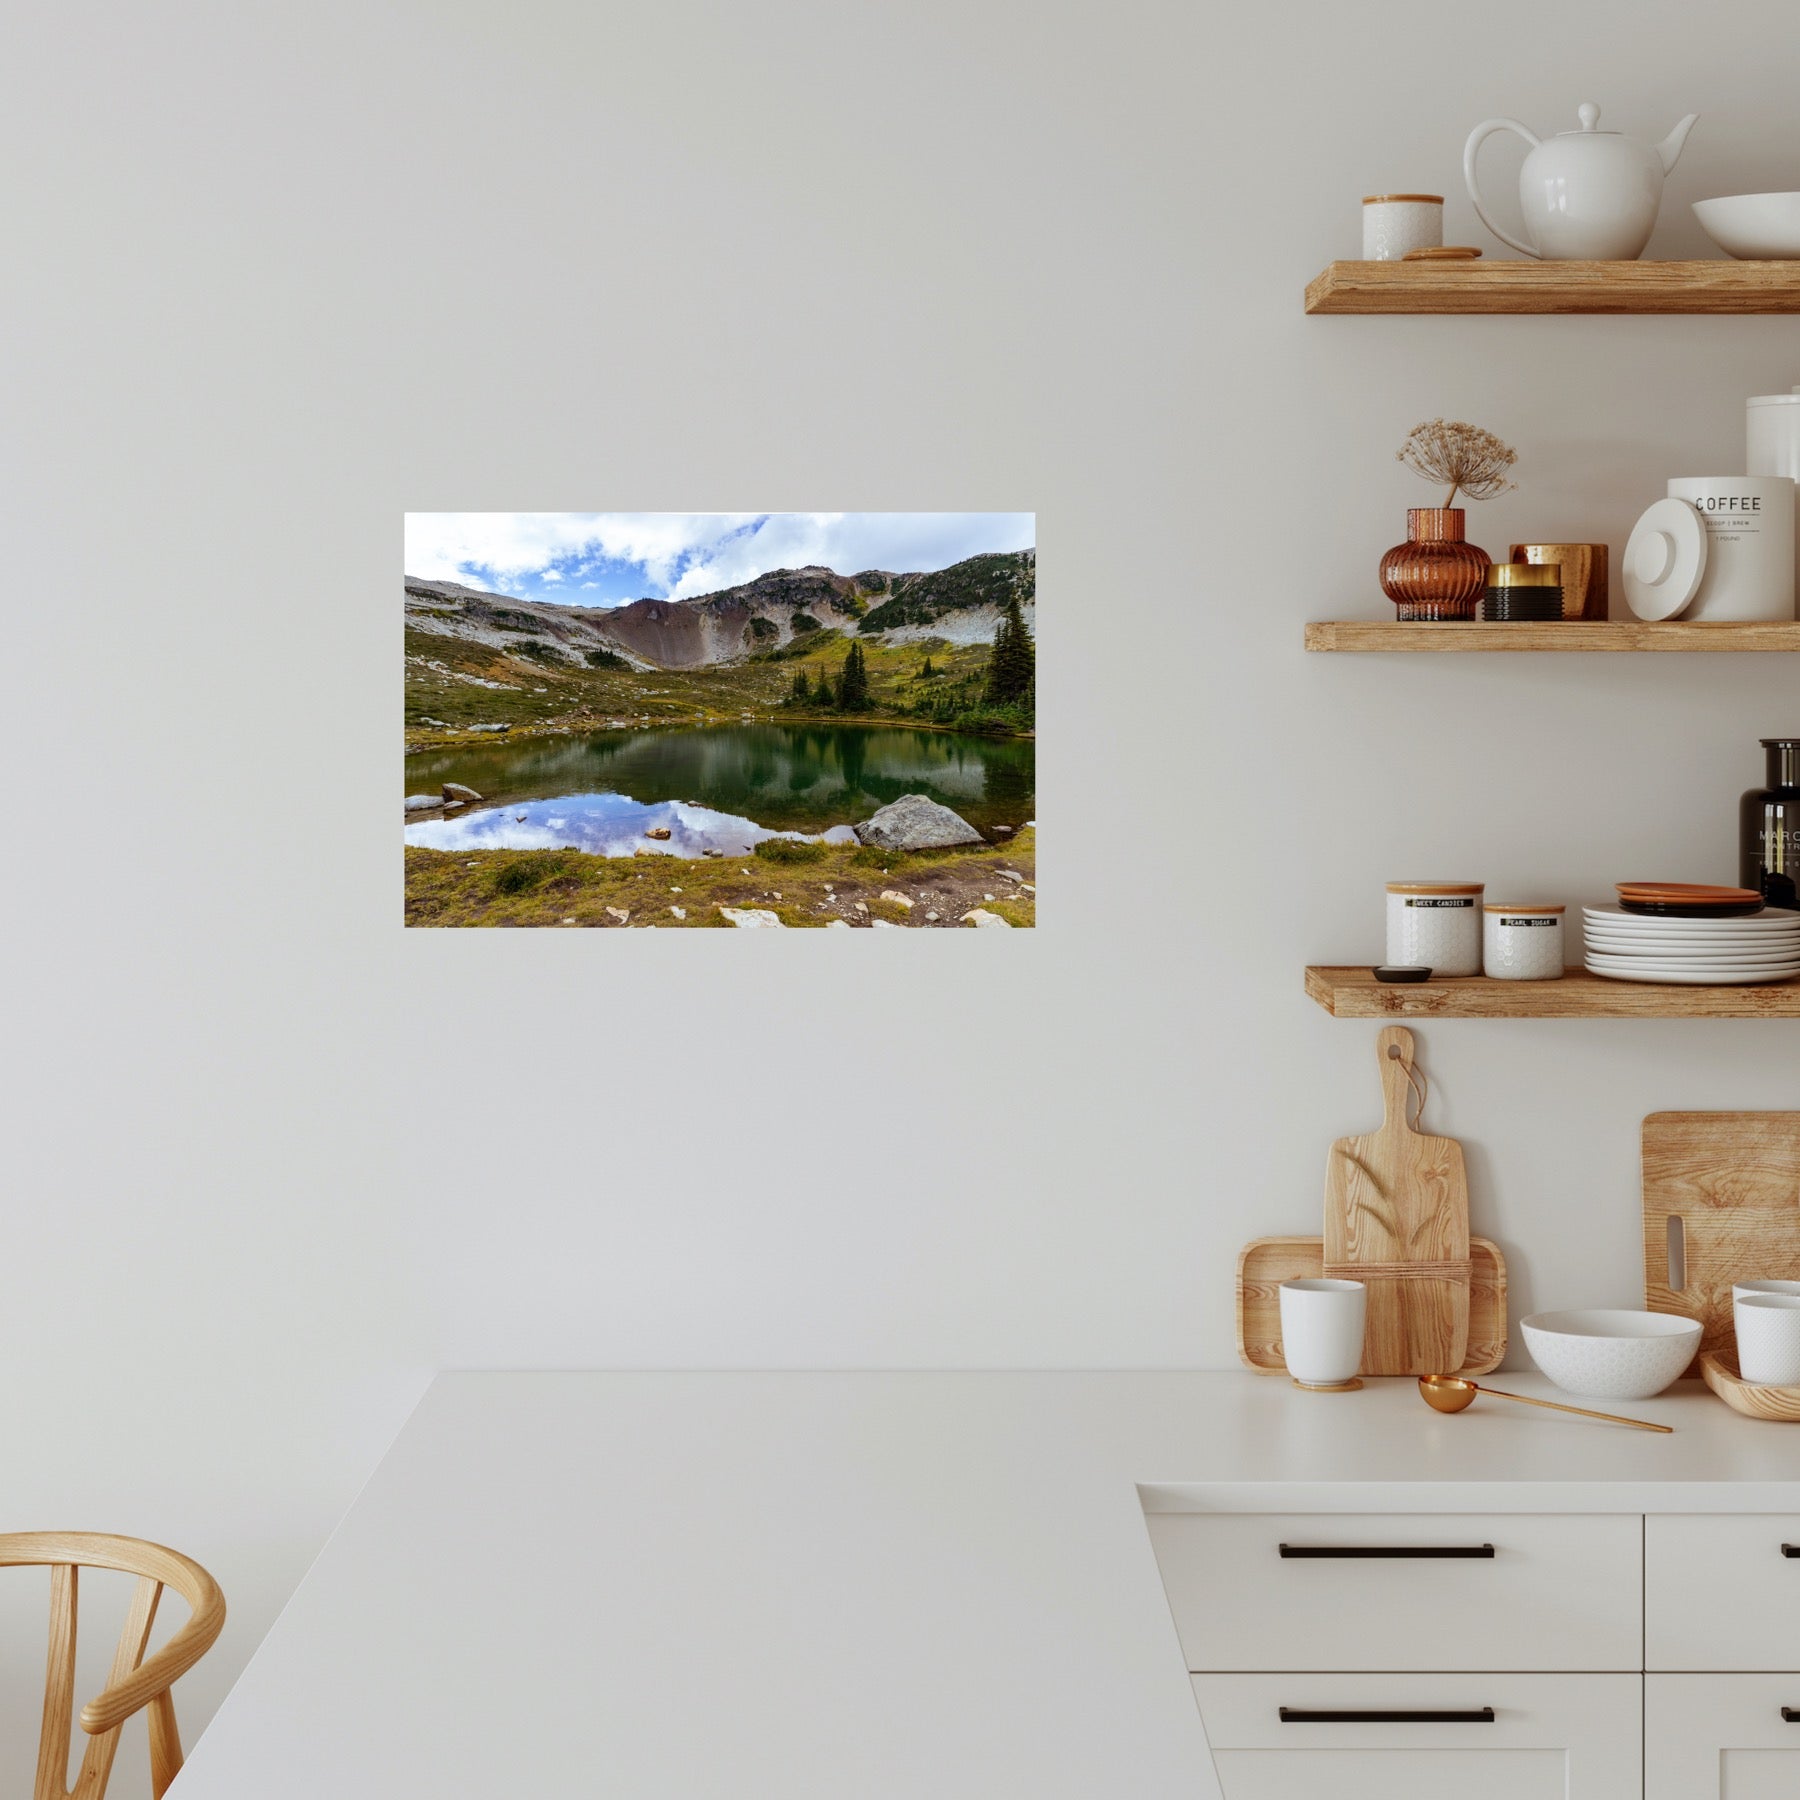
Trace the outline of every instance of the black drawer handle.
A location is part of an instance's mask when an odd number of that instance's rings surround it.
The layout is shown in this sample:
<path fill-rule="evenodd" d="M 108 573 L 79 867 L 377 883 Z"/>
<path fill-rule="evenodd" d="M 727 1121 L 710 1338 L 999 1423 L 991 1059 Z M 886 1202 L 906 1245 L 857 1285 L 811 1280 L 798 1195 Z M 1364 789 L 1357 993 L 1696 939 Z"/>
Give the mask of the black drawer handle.
<path fill-rule="evenodd" d="M 1785 1706 L 1781 1707 L 1781 1715 L 1784 1721 L 1790 1723 L 1800 1723 L 1800 1709 Z"/>
<path fill-rule="evenodd" d="M 1800 1559 L 1800 1545 L 1783 1543 L 1781 1550 L 1783 1556 L 1790 1559 Z"/>
<path fill-rule="evenodd" d="M 1497 1555 L 1493 1544 L 1454 1546 L 1313 1546 L 1282 1543 L 1279 1547 L 1280 1558 L 1287 1559 L 1492 1559 Z"/>
<path fill-rule="evenodd" d="M 1495 1710 L 1491 1707 L 1469 1710 L 1342 1710 L 1300 1709 L 1283 1706 L 1278 1710 L 1281 1723 L 1496 1723 Z"/>

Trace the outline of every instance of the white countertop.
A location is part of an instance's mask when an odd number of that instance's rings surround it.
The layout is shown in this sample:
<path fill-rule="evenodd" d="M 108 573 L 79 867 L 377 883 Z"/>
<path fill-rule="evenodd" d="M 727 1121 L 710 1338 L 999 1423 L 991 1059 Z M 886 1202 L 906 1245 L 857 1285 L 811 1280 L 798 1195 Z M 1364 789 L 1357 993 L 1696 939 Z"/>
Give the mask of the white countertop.
<path fill-rule="evenodd" d="M 1202 1800 L 1218 1791 L 1144 1524 L 1141 1509 L 1800 1511 L 1800 1430 L 1740 1420 L 1698 1387 L 1619 1409 L 1677 1425 L 1666 1438 L 1483 1399 L 1460 1417 L 1430 1413 L 1407 1382 L 1329 1397 L 1235 1371 L 1205 1374 L 454 1374 L 436 1381 L 198 1744 L 172 1800 L 496 1800 L 496 1796 L 617 1794 L 635 1800 L 958 1800 L 1090 1800 L 1106 1793 Z M 1553 1396 L 1541 1379 L 1518 1374 L 1499 1385 Z"/>

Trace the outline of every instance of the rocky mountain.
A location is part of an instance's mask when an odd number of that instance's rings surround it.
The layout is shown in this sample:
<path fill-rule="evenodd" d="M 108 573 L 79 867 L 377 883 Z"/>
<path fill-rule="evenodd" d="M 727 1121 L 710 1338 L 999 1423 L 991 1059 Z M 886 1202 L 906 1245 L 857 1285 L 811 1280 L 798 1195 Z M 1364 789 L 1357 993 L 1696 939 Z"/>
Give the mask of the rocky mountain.
<path fill-rule="evenodd" d="M 484 592 L 451 582 L 405 577 L 405 623 L 412 630 L 561 658 L 580 663 L 606 651 L 639 668 L 683 669 L 736 661 L 785 646 L 814 632 L 832 629 L 902 643 L 937 636 L 959 644 L 991 642 L 1007 599 L 1018 596 L 1028 625 L 1034 630 L 1036 551 L 978 555 L 940 571 L 899 573 L 871 570 L 847 577 L 821 566 L 771 571 L 747 583 L 685 600 L 643 599 L 612 608 L 571 606 Z"/>

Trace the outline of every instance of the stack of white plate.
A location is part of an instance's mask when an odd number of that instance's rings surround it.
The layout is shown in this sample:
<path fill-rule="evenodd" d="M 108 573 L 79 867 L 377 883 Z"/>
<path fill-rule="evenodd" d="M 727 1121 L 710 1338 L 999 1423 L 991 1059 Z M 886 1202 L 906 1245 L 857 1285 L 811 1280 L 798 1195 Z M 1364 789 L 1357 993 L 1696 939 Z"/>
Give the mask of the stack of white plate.
<path fill-rule="evenodd" d="M 1615 906 L 1584 906 L 1585 966 L 1591 974 L 1626 980 L 1701 985 L 1740 985 L 1784 981 L 1800 975 L 1800 912 L 1769 908 L 1755 915 L 1733 918 L 1700 918 L 1632 913 Z"/>

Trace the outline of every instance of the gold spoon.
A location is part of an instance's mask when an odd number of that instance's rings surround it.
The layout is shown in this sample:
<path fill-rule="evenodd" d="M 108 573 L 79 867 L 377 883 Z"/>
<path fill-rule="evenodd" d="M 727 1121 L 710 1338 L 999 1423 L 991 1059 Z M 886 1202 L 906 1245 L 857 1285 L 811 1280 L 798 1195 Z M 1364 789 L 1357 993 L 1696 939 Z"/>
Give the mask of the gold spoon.
<path fill-rule="evenodd" d="M 1418 1387 L 1427 1404 L 1439 1412 L 1449 1414 L 1459 1413 L 1472 1405 L 1478 1393 L 1658 1433 L 1672 1433 L 1672 1427 L 1518 1395 L 1482 1386 L 1466 1378 L 1444 1375 L 1423 1375 L 1418 1378 Z"/>

